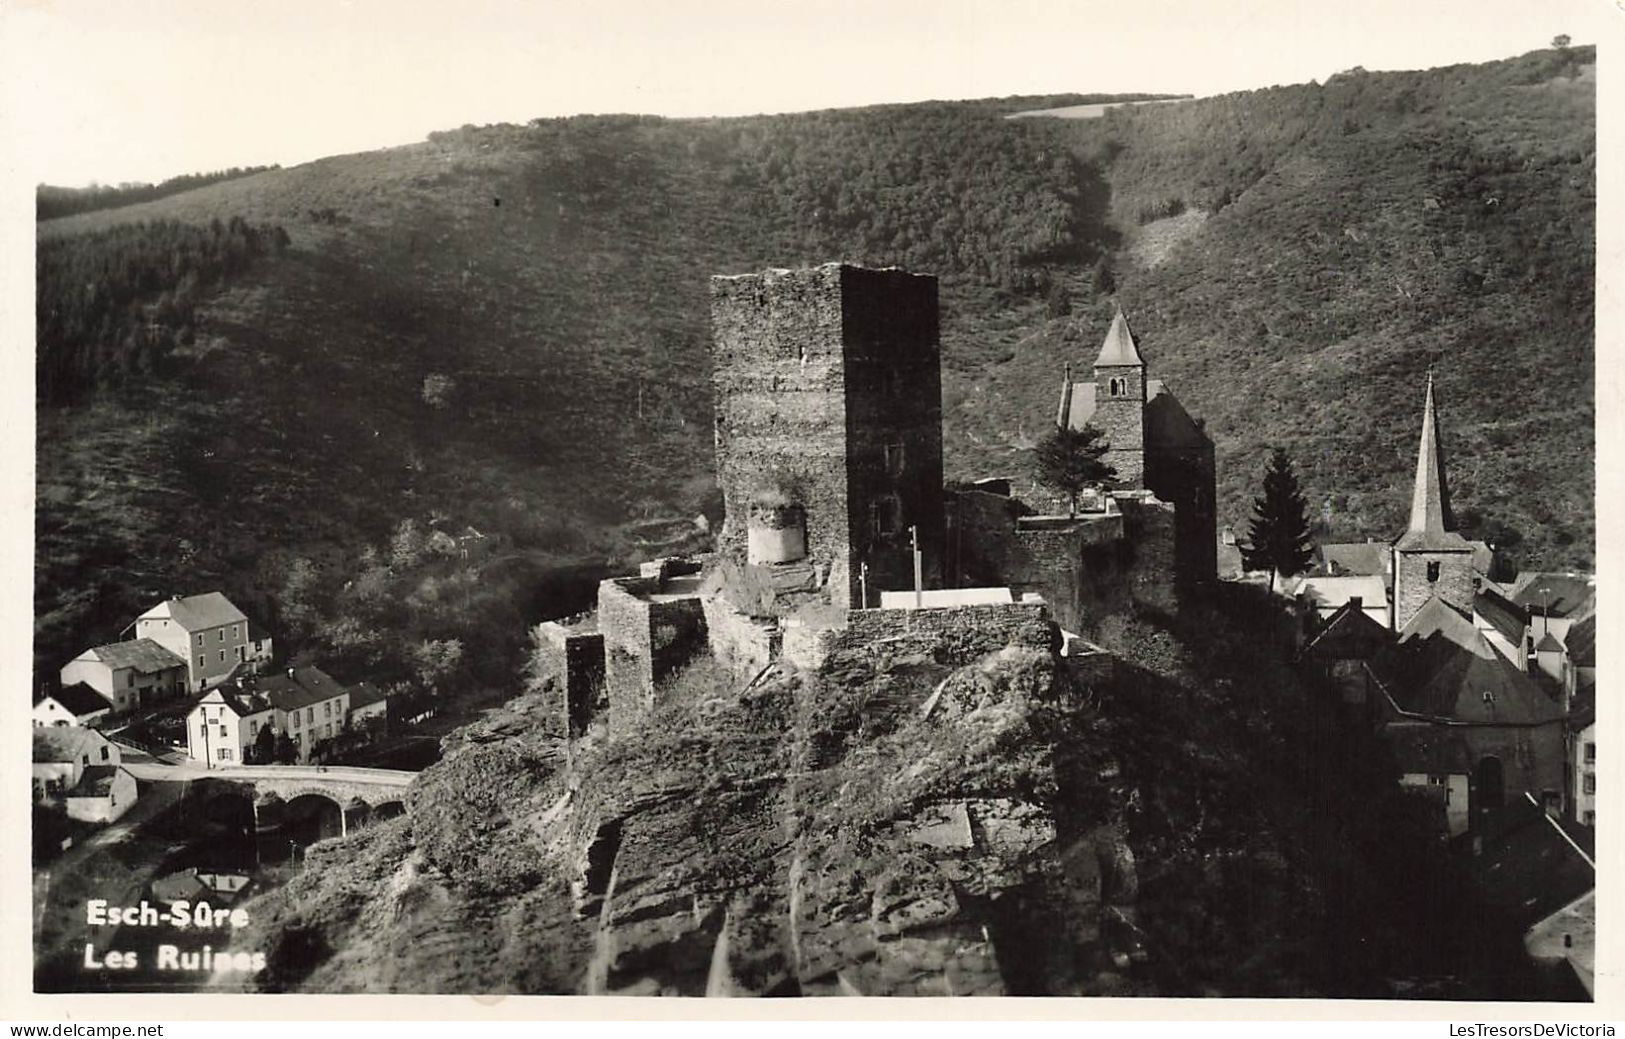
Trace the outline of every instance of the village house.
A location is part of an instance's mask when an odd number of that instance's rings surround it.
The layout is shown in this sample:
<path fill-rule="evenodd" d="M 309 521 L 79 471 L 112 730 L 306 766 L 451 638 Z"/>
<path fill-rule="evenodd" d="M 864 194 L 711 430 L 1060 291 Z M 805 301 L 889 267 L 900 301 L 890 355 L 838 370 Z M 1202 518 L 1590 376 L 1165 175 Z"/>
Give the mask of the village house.
<path fill-rule="evenodd" d="M 116 765 L 122 763 L 119 748 L 98 731 L 84 727 L 68 725 L 34 729 L 32 736 L 32 772 L 35 800 L 60 796 L 79 782 L 84 769 L 96 765 Z"/>
<path fill-rule="evenodd" d="M 288 668 L 285 672 L 253 680 L 252 690 L 267 701 L 274 712 L 277 730 L 289 736 L 297 746 L 300 760 L 308 760 L 316 745 L 344 731 L 349 712 L 350 692 L 316 666 Z"/>
<path fill-rule="evenodd" d="M 1572 700 L 1568 726 L 1568 759 L 1569 768 L 1567 798 L 1567 810 L 1570 816 L 1587 827 L 1596 826 L 1596 752 L 1597 748 L 1595 684 L 1582 686 Z"/>
<path fill-rule="evenodd" d="M 120 817 L 134 805 L 139 795 L 133 775 L 123 768 L 119 749 L 97 731 L 77 726 L 53 726 L 34 729 L 32 773 L 35 801 L 61 801 L 69 818 L 89 823 L 109 823 Z"/>
<path fill-rule="evenodd" d="M 112 701 L 115 711 L 121 713 L 179 695 L 186 687 L 186 661 L 150 638 L 140 638 L 101 646 L 87 650 L 61 668 L 60 679 L 64 687 L 77 683 L 84 683 Z"/>
<path fill-rule="evenodd" d="M 240 666 L 267 663 L 273 654 L 269 637 L 253 637 L 247 617 L 220 592 L 210 592 L 200 595 L 171 598 L 147 610 L 132 625 L 136 639 L 149 639 L 182 658 L 187 666 L 187 689 L 197 691 L 218 683 L 233 675 Z"/>
<path fill-rule="evenodd" d="M 32 716 L 34 727 L 67 726 L 86 726 L 101 720 L 112 712 L 113 704 L 108 698 L 83 683 L 75 683 L 43 696 L 33 704 Z"/>
<path fill-rule="evenodd" d="M 349 709 L 348 726 L 352 728 L 361 728 L 366 729 L 384 726 L 387 722 L 389 705 L 387 693 L 370 682 L 362 682 L 350 687 L 348 705 Z"/>
<path fill-rule="evenodd" d="M 210 767 L 241 765 L 248 760 L 262 729 L 269 726 L 276 732 L 276 712 L 266 698 L 230 685 L 217 685 L 204 696 L 187 716 L 187 753 L 189 757 Z"/>

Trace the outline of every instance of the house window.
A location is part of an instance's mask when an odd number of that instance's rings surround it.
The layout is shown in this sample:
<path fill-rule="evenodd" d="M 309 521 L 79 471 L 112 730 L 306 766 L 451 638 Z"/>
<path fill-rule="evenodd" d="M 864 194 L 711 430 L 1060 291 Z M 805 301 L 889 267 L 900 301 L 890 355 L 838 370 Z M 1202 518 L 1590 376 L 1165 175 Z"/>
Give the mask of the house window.
<path fill-rule="evenodd" d="M 1439 579 L 1440 573 L 1440 563 L 1437 561 L 1429 561 L 1427 564 L 1427 580 L 1431 583 L 1435 582 Z"/>
<path fill-rule="evenodd" d="M 201 655 L 197 659 L 197 664 L 200 669 L 206 666 L 206 657 Z"/>
<path fill-rule="evenodd" d="M 1586 742 L 1584 750 L 1584 759 L 1587 764 L 1591 764 L 1595 762 L 1596 758 L 1596 746 L 1594 742 Z"/>
<path fill-rule="evenodd" d="M 297 711 L 293 711 L 290 716 L 291 726 L 292 729 L 298 729 L 300 726 L 300 717 Z"/>
<path fill-rule="evenodd" d="M 1583 779 L 1583 792 L 1588 795 L 1595 794 L 1595 778 L 1594 774 L 1586 774 Z"/>
<path fill-rule="evenodd" d="M 231 752 L 229 748 L 220 748 L 217 753 L 217 758 L 220 760 L 231 760 Z"/>
<path fill-rule="evenodd" d="M 101 748 L 101 760 L 105 762 L 109 759 L 109 749 L 105 746 Z"/>
<path fill-rule="evenodd" d="M 135 684 L 135 675 L 133 671 L 127 674 L 127 687 L 133 687 Z"/>
<path fill-rule="evenodd" d="M 314 709 L 313 706 L 306 709 L 306 719 L 307 724 L 313 724 L 314 720 Z"/>
<path fill-rule="evenodd" d="M 219 730 L 219 736 L 223 738 L 228 736 L 228 730 L 226 724 L 221 724 L 218 726 Z"/>
<path fill-rule="evenodd" d="M 219 661 L 223 663 L 226 659 L 226 650 L 219 650 Z"/>
<path fill-rule="evenodd" d="M 202 633 L 198 633 L 196 636 L 196 645 L 200 647 L 202 646 L 204 641 L 204 637 Z"/>
<path fill-rule="evenodd" d="M 905 456 L 904 444 L 891 444 L 884 447 L 885 468 L 888 475 L 892 477 L 898 477 L 904 472 Z"/>
<path fill-rule="evenodd" d="M 217 631 L 217 642 L 225 642 L 225 628 L 223 627 Z"/>
<path fill-rule="evenodd" d="M 1586 826 L 1594 826 L 1595 816 L 1595 811 L 1587 811 L 1583 813 L 1583 821 Z"/>

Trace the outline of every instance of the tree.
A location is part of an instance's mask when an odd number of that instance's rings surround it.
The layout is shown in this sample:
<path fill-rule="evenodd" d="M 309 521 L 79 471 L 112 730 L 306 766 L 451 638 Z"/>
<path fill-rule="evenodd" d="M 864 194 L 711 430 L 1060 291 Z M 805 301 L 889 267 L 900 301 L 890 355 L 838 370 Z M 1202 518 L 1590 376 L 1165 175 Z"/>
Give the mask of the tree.
<path fill-rule="evenodd" d="M 275 743 L 274 762 L 282 764 L 291 764 L 296 762 L 299 755 L 298 746 L 286 732 L 277 734 Z"/>
<path fill-rule="evenodd" d="M 269 764 L 276 761 L 277 739 L 277 732 L 272 724 L 267 724 L 260 727 L 259 731 L 249 751 L 252 764 Z"/>
<path fill-rule="evenodd" d="M 1110 446 L 1102 438 L 1103 432 L 1089 423 L 1079 429 L 1059 425 L 1034 448 L 1038 479 L 1044 484 L 1067 495 L 1069 502 L 1069 515 L 1076 515 L 1077 496 L 1083 489 L 1100 484 L 1116 475 L 1116 469 L 1101 460 Z"/>
<path fill-rule="evenodd" d="M 1551 46 L 1556 49 L 1565 49 L 1571 44 L 1571 37 L 1567 34 L 1560 34 L 1553 37 L 1551 42 Z"/>
<path fill-rule="evenodd" d="M 1250 529 L 1250 547 L 1243 550 L 1244 565 L 1250 570 L 1268 567 L 1271 572 L 1270 589 L 1273 593 L 1275 575 L 1290 576 L 1305 571 L 1313 555 L 1309 526 L 1306 516 L 1307 503 L 1301 491 L 1289 457 L 1283 448 L 1275 448 L 1264 477 L 1262 496 L 1254 499 L 1254 515 Z"/>

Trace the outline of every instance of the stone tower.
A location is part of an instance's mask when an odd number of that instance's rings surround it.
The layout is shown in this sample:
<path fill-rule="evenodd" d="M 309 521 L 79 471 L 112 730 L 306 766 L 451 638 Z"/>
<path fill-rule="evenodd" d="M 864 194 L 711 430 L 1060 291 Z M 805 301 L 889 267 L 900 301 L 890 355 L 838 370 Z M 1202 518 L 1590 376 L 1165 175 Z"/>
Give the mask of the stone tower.
<path fill-rule="evenodd" d="M 1440 445 L 1431 370 L 1428 376 L 1421 436 L 1408 527 L 1393 543 L 1394 602 L 1393 623 L 1396 630 L 1403 630 L 1427 601 L 1434 596 L 1466 617 L 1471 615 L 1475 592 L 1471 544 L 1456 531 L 1449 500 L 1443 453 Z"/>
<path fill-rule="evenodd" d="M 717 471 L 726 507 L 718 551 L 738 564 L 791 571 L 809 568 L 825 581 L 831 601 L 838 606 L 860 606 L 859 571 L 867 563 L 869 604 L 876 604 L 880 590 L 904 590 L 914 586 L 910 528 L 917 525 L 927 587 L 939 586 L 944 530 L 937 279 L 896 269 L 875 270 L 840 264 L 711 279 Z"/>
<path fill-rule="evenodd" d="M 1145 485 L 1145 442 L 1144 419 L 1147 391 L 1144 361 L 1139 353 L 1122 311 L 1117 310 L 1094 365 L 1096 401 L 1091 423 L 1103 432 L 1110 448 L 1103 460 L 1116 470 L 1115 486 L 1126 489 L 1142 489 Z"/>

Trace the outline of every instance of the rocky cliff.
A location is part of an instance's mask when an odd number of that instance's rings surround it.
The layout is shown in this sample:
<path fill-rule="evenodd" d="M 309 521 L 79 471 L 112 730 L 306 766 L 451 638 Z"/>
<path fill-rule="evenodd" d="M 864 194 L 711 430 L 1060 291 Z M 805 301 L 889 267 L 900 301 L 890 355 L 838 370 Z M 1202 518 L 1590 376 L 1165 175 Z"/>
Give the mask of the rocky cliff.
<path fill-rule="evenodd" d="M 636 727 L 592 734 L 568 748 L 540 731 L 541 698 L 522 698 L 450 739 L 443 760 L 422 774 L 406 816 L 312 848 L 300 877 L 251 905 L 256 927 L 236 944 L 267 949 L 270 966 L 252 982 L 263 990 L 722 995 L 905 994 L 1323 994 L 1335 974 L 1343 992 L 1376 992 L 1325 943 L 1359 944 L 1362 934 L 1334 937 L 1322 857 L 1349 851 L 1327 821 L 1306 820 L 1279 772 L 1294 690 L 1268 639 L 1241 638 L 1231 611 L 1214 610 L 1184 628 L 1158 617 L 1115 620 L 1096 633 L 1125 655 L 1112 677 L 1075 678 L 1055 649 L 1055 630 L 1040 619 L 1015 632 L 927 645 L 901 639 L 839 646 L 816 672 L 779 666 L 743 689 L 705 663 L 676 678 Z M 1189 660 L 1252 677 L 1245 691 L 1223 678 L 1183 683 Z"/>

